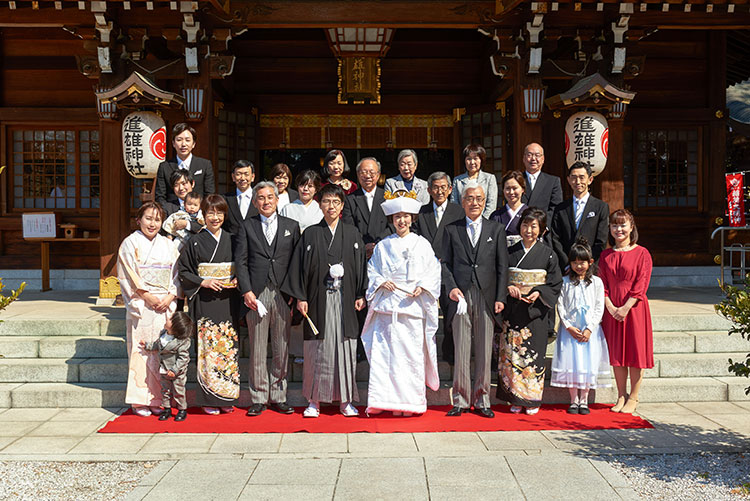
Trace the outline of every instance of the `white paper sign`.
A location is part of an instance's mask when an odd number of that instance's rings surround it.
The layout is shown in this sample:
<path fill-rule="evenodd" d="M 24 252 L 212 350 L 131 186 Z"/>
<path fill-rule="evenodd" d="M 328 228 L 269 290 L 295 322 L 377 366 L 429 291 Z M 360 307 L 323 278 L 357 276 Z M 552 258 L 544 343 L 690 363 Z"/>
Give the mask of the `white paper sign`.
<path fill-rule="evenodd" d="M 27 239 L 34 238 L 56 238 L 57 234 L 56 220 L 54 213 L 26 213 L 22 215 L 23 238 Z"/>
<path fill-rule="evenodd" d="M 606 165 L 608 153 L 608 124 L 604 116 L 595 112 L 584 111 L 574 114 L 567 120 L 565 128 L 565 144 L 566 162 L 568 167 L 579 161 L 585 162 L 590 165 L 595 176 L 602 172 Z"/>
<path fill-rule="evenodd" d="M 129 114 L 124 119 L 122 128 L 123 156 L 125 166 L 130 175 L 136 178 L 155 178 L 159 164 L 166 159 L 167 144 L 166 129 L 163 119 L 153 112 L 138 111 Z"/>

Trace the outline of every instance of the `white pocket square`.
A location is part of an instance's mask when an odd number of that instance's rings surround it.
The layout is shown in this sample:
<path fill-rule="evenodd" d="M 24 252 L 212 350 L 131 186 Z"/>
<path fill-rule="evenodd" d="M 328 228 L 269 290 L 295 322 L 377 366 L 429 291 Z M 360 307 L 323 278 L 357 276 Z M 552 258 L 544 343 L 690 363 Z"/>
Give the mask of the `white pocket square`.
<path fill-rule="evenodd" d="M 284 237 L 290 236 L 291 234 L 289 230 L 285 230 L 284 235 Z"/>
<path fill-rule="evenodd" d="M 596 216 L 595 212 L 592 211 L 587 214 L 587 218 L 591 218 Z"/>
<path fill-rule="evenodd" d="M 487 242 L 491 242 L 492 240 L 491 236 L 490 238 L 489 236 Z"/>
<path fill-rule="evenodd" d="M 202 169 L 197 171 L 192 175 L 196 176 L 199 175 L 203 173 L 203 170 Z"/>

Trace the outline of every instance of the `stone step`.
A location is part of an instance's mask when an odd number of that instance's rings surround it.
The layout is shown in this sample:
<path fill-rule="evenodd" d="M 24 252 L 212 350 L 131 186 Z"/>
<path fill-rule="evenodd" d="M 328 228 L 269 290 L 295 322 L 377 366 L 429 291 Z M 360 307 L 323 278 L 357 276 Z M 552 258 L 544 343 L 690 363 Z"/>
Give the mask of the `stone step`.
<path fill-rule="evenodd" d="M 48 408 L 53 407 L 115 407 L 124 406 L 125 391 L 126 383 L 26 383 L 24 384 L 0 384 L 0 407 Z M 747 378 L 732 377 L 720 378 L 700 378 L 658 379 L 644 383 L 640 397 L 640 402 L 746 401 L 750 399 L 744 392 L 744 388 L 750 384 Z M 450 390 L 450 383 L 444 381 L 437 392 L 427 390 L 428 405 L 451 405 Z M 565 403 L 569 401 L 568 389 L 546 387 L 544 394 L 543 403 Z M 295 406 L 303 406 L 307 403 L 302 395 L 301 383 L 289 383 L 287 402 Z M 610 403 L 614 401 L 617 392 L 612 388 L 603 388 L 591 394 L 595 402 Z M 360 381 L 358 385 L 360 405 L 366 403 L 367 393 L 367 384 Z M 250 402 L 245 385 L 242 387 L 239 406 L 248 406 Z M 192 382 L 188 387 L 188 402 L 194 402 L 196 385 Z M 500 403 L 494 396 L 496 389 L 492 386 L 492 404 Z"/>
<path fill-rule="evenodd" d="M 665 354 L 655 357 L 659 360 L 658 369 L 660 378 L 673 378 L 714 376 L 719 377 L 728 376 L 729 358 L 731 358 L 735 361 L 744 361 L 748 352 L 741 353 L 710 353 L 688 354 Z"/>
<path fill-rule="evenodd" d="M 47 319 L 28 320 L 8 318 L 0 322 L 0 336 L 33 336 L 37 337 L 58 336 L 125 336 L 126 328 L 125 319 L 113 314 L 113 318 L 107 319 L 98 318 L 94 319 L 66 319 L 58 321 L 51 321 Z"/>

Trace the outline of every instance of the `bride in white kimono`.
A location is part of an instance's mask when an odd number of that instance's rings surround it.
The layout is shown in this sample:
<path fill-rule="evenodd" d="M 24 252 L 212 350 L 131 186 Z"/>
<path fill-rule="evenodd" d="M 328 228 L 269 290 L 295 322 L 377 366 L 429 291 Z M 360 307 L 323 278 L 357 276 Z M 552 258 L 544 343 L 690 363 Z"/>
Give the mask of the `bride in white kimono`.
<path fill-rule="evenodd" d="M 367 415 L 377 414 L 385 410 L 392 411 L 394 415 L 408 415 L 425 413 L 427 405 L 425 384 L 437 392 L 439 385 L 435 336 L 438 325 L 438 301 L 441 281 L 441 268 L 430 243 L 423 237 L 410 233 L 410 227 L 422 205 L 408 194 L 400 196 L 385 194 L 388 199 L 381 205 L 397 231 L 378 243 L 368 264 L 369 285 L 366 296 L 370 308 L 362 331 L 362 341 L 370 366 Z"/>
<path fill-rule="evenodd" d="M 176 245 L 169 239 L 159 234 L 165 212 L 157 202 L 147 202 L 141 206 L 137 214 L 139 229 L 124 239 L 118 251 L 117 273 L 126 310 L 127 347 L 129 366 L 125 402 L 131 405 L 135 414 L 144 417 L 161 412 L 160 360 L 158 351 L 147 351 L 140 345 L 141 341 L 151 342 L 158 339 L 168 317 L 175 312 L 179 285 L 176 263 L 179 254 Z"/>

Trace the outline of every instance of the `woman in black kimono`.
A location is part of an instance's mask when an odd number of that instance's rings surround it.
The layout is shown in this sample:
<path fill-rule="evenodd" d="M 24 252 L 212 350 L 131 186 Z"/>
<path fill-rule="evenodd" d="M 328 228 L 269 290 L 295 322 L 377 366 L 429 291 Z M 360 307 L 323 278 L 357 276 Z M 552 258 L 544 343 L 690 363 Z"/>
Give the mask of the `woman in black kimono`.
<path fill-rule="evenodd" d="M 510 411 L 519 414 L 524 406 L 527 414 L 532 415 L 537 413 L 541 404 L 544 386 L 548 324 L 546 314 L 556 303 L 562 281 L 555 252 L 540 239 L 547 229 L 545 212 L 533 207 L 525 209 L 521 216 L 520 231 L 522 240 L 509 248 L 509 268 L 508 303 L 504 311 L 503 333 L 500 346 L 499 375 L 497 397 L 512 404 Z"/>
<path fill-rule="evenodd" d="M 238 325 L 237 319 L 240 303 L 240 297 L 236 290 L 236 279 L 234 275 L 231 234 L 221 228 L 228 211 L 228 205 L 221 195 L 211 194 L 203 200 L 201 207 L 207 226 L 193 237 L 182 251 L 178 262 L 179 276 L 187 302 L 189 314 L 197 324 L 197 377 L 199 384 L 197 392 L 197 402 L 207 414 L 231 413 L 239 396 L 240 387 Z"/>
<path fill-rule="evenodd" d="M 320 204 L 325 220 L 306 229 L 295 251 L 282 291 L 298 300 L 297 309 L 310 319 L 303 320 L 304 336 L 303 395 L 310 401 L 303 417 L 318 418 L 320 402 L 340 402 L 340 412 L 348 417 L 359 415 L 352 402 L 359 399 L 356 382 L 356 346 L 359 329 L 356 312 L 364 308 L 367 283 L 365 247 L 361 236 L 355 227 L 342 222 L 339 217 L 343 207 L 345 196 L 343 189 L 335 184 L 328 184 L 320 190 Z"/>

